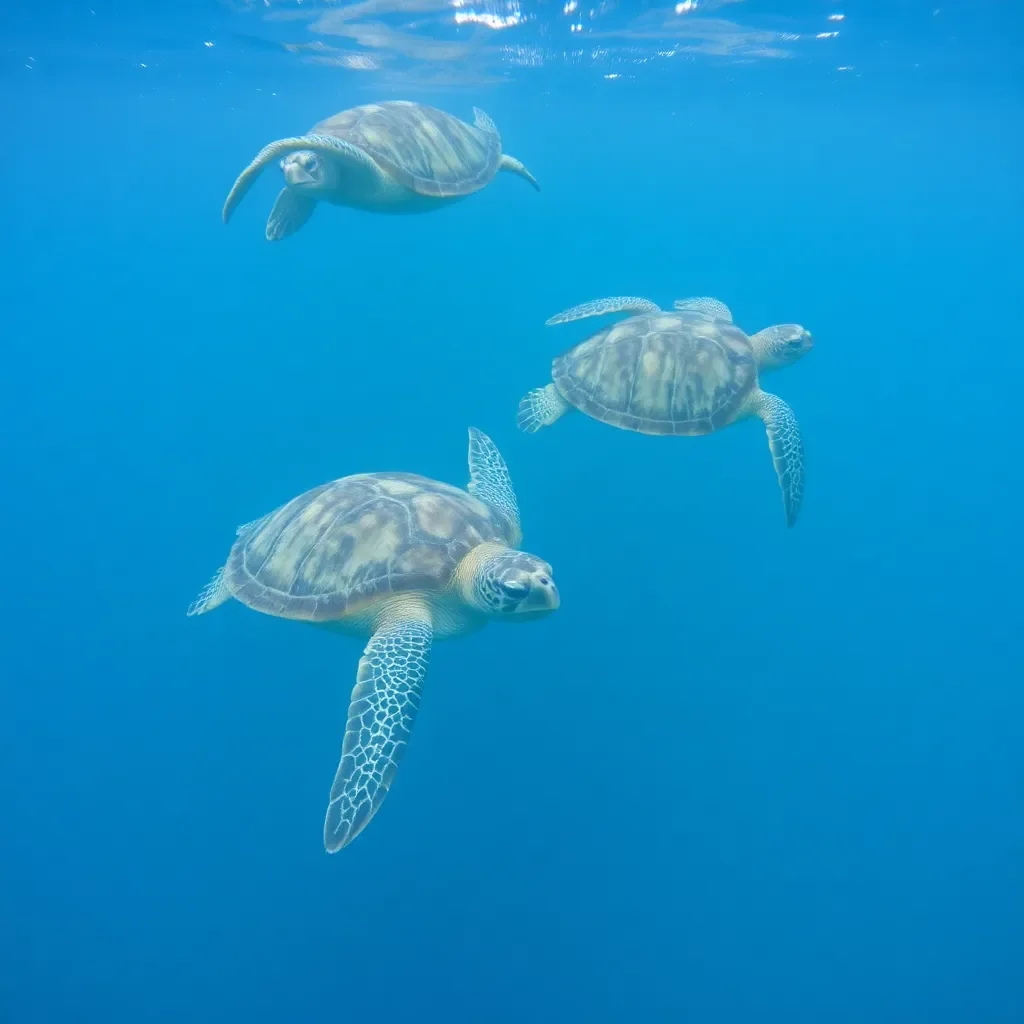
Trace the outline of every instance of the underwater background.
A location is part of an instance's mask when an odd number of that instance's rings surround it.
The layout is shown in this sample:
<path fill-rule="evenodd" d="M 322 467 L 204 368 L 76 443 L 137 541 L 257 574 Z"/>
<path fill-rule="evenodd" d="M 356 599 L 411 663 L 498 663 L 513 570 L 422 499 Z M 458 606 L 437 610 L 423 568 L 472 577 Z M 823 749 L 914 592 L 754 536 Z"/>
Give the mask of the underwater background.
<path fill-rule="evenodd" d="M 1024 1018 L 1024 662 L 1021 650 L 1024 80 L 1019 5 L 994 2 L 716 2 L 598 5 L 377 0 L 355 3 L 119 4 L 90 0 L 0 8 L 3 108 L 0 429 L 3 663 L 0 693 L 0 1022 L 368 1021 L 1019 1024 Z M 415 732 L 387 800 L 364 834 L 335 857 L 324 853 L 320 829 L 362 643 L 254 613 L 236 602 L 197 620 L 184 611 L 230 550 L 235 528 L 321 482 L 360 471 L 405 470 L 465 486 L 467 427 L 486 430 L 507 459 L 522 510 L 526 548 L 554 565 L 562 608 L 533 626 L 488 629 L 435 647 Z M 699 439 L 645 438 L 574 416 L 533 437 L 515 429 L 519 396 L 549 381 L 551 359 L 601 324 L 544 327 L 547 316 L 576 303 L 615 294 L 723 299 L 746 331 L 796 321 L 814 333 L 814 351 L 768 383 L 798 414 L 808 459 L 802 519 L 788 530 L 762 427 L 754 421 Z M 219 211 L 234 178 L 263 145 L 358 103 L 400 98 L 433 104 L 464 118 L 482 106 L 543 191 L 505 174 L 463 203 L 425 216 L 391 217 L 323 206 L 298 236 L 270 245 L 262 229 L 281 176 L 272 166 L 225 228 Z"/>

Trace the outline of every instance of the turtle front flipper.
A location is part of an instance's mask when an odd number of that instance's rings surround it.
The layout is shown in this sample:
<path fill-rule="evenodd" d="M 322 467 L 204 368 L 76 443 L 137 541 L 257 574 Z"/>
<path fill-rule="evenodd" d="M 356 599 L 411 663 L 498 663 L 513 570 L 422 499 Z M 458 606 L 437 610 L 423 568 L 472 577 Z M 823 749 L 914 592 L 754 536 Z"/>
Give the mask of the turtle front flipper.
<path fill-rule="evenodd" d="M 673 304 L 674 309 L 681 312 L 691 312 L 706 316 L 713 320 L 717 320 L 732 323 L 733 319 L 730 309 L 719 300 L 709 297 L 693 297 L 684 299 L 676 299 Z"/>
<path fill-rule="evenodd" d="M 331 854 L 345 847 L 365 828 L 383 802 L 408 741 L 418 709 L 432 642 L 433 632 L 429 611 L 422 602 L 408 601 L 382 623 L 371 638 L 360 661 L 350 703 L 342 753 L 332 788 L 324 826 L 325 849 Z"/>
<path fill-rule="evenodd" d="M 469 449 L 468 460 L 470 479 L 467 489 L 469 493 L 497 510 L 509 521 L 514 534 L 510 539 L 511 546 L 517 546 L 522 538 L 520 515 L 516 496 L 506 463 L 495 445 L 488 436 L 472 426 L 469 430 Z"/>
<path fill-rule="evenodd" d="M 327 135 L 311 134 L 304 136 L 278 140 L 265 146 L 236 180 L 225 202 L 222 213 L 224 224 L 228 223 L 233 212 L 250 189 L 264 168 L 274 160 L 290 152 L 308 150 L 327 156 L 353 161 L 361 165 L 370 167 L 379 175 L 379 169 L 369 156 L 351 143 Z"/>
<path fill-rule="evenodd" d="M 772 394 L 758 391 L 751 410 L 761 418 L 765 426 L 775 469 L 783 497 L 787 525 L 791 527 L 795 524 L 800 510 L 804 488 L 804 450 L 798 422 L 792 410 L 783 400 Z"/>
<path fill-rule="evenodd" d="M 311 217 L 317 204 L 316 199 L 287 186 L 281 190 L 268 218 L 264 237 L 269 241 L 281 240 L 297 232 Z"/>
<path fill-rule="evenodd" d="M 569 308 L 551 317 L 546 321 L 546 325 L 554 325 L 616 312 L 645 313 L 653 313 L 660 312 L 660 307 L 652 301 L 639 297 L 617 296 L 592 301 Z"/>

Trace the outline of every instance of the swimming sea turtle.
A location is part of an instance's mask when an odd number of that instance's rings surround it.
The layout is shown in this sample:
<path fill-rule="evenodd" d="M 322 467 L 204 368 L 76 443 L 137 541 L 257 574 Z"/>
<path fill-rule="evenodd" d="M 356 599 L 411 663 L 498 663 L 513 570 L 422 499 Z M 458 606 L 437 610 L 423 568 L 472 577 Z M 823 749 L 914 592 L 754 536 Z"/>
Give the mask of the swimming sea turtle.
<path fill-rule="evenodd" d="M 389 101 L 350 108 L 316 124 L 307 135 L 279 140 L 267 145 L 237 179 L 222 209 L 225 224 L 263 169 L 279 156 L 286 183 L 279 195 L 266 224 L 266 239 L 276 242 L 298 231 L 311 216 L 318 200 L 375 212 L 409 213 L 430 211 L 463 198 L 485 187 L 500 170 L 516 173 L 539 190 L 539 185 L 522 163 L 501 151 L 501 138 L 491 118 L 477 107 L 473 126 L 436 108 L 407 101 Z"/>
<path fill-rule="evenodd" d="M 189 615 L 206 613 L 233 597 L 249 607 L 271 615 L 323 625 L 370 638 L 358 666 L 338 769 L 332 786 L 324 827 L 324 846 L 332 854 L 352 841 L 376 813 L 390 786 L 414 722 L 433 639 L 466 634 L 484 626 L 488 620 L 527 621 L 546 615 L 560 606 L 550 564 L 517 549 L 521 536 L 518 506 L 506 466 L 494 443 L 480 431 L 469 429 L 469 482 L 467 491 L 410 473 L 372 473 L 345 477 L 309 490 L 261 519 L 241 527 L 226 563 L 189 609 Z"/>
<path fill-rule="evenodd" d="M 676 300 L 673 311 L 663 311 L 653 302 L 637 297 L 614 297 L 576 306 L 547 320 L 549 325 L 615 312 L 636 314 L 603 330 L 553 360 L 553 383 L 528 393 L 519 403 L 518 426 L 530 433 L 552 424 L 573 407 L 606 424 L 646 434 L 669 435 L 702 435 L 755 415 L 765 424 L 789 527 L 796 522 L 803 496 L 804 454 L 798 423 L 790 407 L 779 398 L 760 389 L 759 376 L 766 371 L 793 363 L 812 348 L 811 334 L 796 323 L 770 327 L 749 337 L 733 323 L 729 309 L 716 299 L 702 298 Z"/>

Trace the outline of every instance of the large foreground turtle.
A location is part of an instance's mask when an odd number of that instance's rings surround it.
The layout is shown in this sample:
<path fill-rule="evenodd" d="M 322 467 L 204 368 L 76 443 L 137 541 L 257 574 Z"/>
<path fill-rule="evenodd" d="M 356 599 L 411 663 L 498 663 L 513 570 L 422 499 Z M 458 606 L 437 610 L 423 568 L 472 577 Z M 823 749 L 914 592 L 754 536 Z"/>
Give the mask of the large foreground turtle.
<path fill-rule="evenodd" d="M 796 323 L 770 327 L 749 337 L 733 323 L 726 304 L 706 297 L 676 300 L 673 311 L 663 311 L 648 299 L 615 296 L 574 307 L 547 320 L 551 325 L 619 311 L 636 314 L 599 332 L 553 360 L 552 383 L 528 393 L 519 403 L 518 426 L 531 433 L 550 425 L 574 407 L 601 422 L 627 430 L 656 435 L 703 435 L 754 415 L 764 422 L 782 495 L 788 526 L 796 522 L 804 492 L 804 452 L 797 419 L 785 401 L 760 389 L 759 376 L 766 371 L 791 364 L 812 348 L 811 334 Z"/>
<path fill-rule="evenodd" d="M 307 135 L 279 140 L 266 145 L 237 179 L 222 209 L 225 224 L 263 169 L 280 156 L 285 182 L 266 224 L 266 238 L 274 242 L 297 232 L 311 216 L 318 201 L 377 212 L 415 213 L 429 211 L 463 198 L 485 187 L 500 170 L 518 174 L 539 190 L 537 182 L 521 162 L 502 152 L 500 134 L 490 117 L 477 107 L 473 126 L 437 108 L 406 101 L 389 101 L 350 108 L 316 124 Z"/>
<path fill-rule="evenodd" d="M 332 787 L 324 827 L 324 846 L 332 854 L 352 841 L 373 817 L 386 795 L 414 724 L 433 639 L 461 635 L 479 629 L 491 619 L 527 622 L 556 610 L 560 600 L 549 563 L 517 549 L 521 536 L 518 507 L 506 465 L 492 441 L 479 430 L 470 429 L 468 491 L 409 473 L 372 473 L 345 477 L 307 491 L 263 518 L 240 528 L 226 563 L 187 612 L 191 615 L 206 613 L 231 598 L 266 614 L 329 626 L 370 638 L 358 667 L 339 764 Z"/>

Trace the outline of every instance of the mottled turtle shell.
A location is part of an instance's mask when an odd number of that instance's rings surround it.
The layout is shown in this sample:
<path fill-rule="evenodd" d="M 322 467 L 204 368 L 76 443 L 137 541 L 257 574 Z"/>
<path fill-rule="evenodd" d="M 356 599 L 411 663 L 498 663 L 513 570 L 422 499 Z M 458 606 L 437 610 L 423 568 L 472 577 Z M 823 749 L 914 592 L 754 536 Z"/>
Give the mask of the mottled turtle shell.
<path fill-rule="evenodd" d="M 419 194 L 438 197 L 464 196 L 483 188 L 496 174 L 501 156 L 500 136 L 484 114 L 484 122 L 492 131 L 471 125 L 436 108 L 406 101 L 390 101 L 351 108 L 318 123 L 311 133 L 330 135 L 351 143 L 367 153 L 404 187 Z"/>
<path fill-rule="evenodd" d="M 645 434 L 672 435 L 707 434 L 732 422 L 758 381 L 757 366 L 748 336 L 732 324 L 689 313 L 659 312 L 634 316 L 610 326 L 554 360 L 552 377 L 558 390 L 573 406 L 601 422 Z"/>
<path fill-rule="evenodd" d="M 460 559 L 483 542 L 513 543 L 510 526 L 497 511 L 460 489 L 412 473 L 377 473 L 348 476 L 309 490 L 253 524 L 242 528 L 224 569 L 224 581 L 237 599 L 258 611 L 287 618 L 318 622 L 354 616 L 390 593 L 441 591 L 449 582 Z"/>

